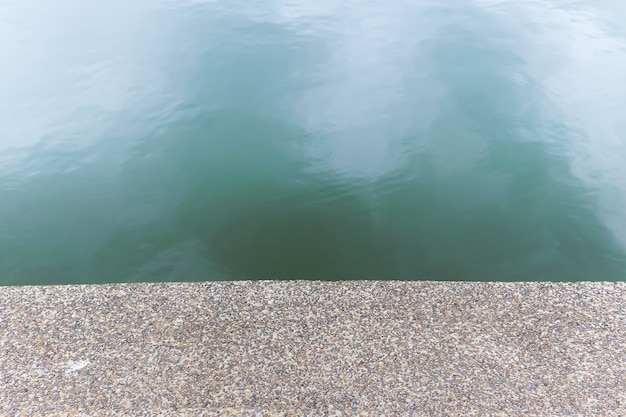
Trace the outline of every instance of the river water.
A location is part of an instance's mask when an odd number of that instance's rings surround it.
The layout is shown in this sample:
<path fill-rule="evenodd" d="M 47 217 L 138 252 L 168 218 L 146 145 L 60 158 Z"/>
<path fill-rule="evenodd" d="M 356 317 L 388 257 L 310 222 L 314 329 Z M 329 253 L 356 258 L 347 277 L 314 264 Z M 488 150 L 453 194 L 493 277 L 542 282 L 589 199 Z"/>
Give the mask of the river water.
<path fill-rule="evenodd" d="M 626 279 L 626 2 L 618 0 L 577 1 L 553 0 L 346 1 L 314 0 L 109 0 L 105 2 L 5 0 L 0 5 L 0 285 L 237 279 L 612 280 Z"/>

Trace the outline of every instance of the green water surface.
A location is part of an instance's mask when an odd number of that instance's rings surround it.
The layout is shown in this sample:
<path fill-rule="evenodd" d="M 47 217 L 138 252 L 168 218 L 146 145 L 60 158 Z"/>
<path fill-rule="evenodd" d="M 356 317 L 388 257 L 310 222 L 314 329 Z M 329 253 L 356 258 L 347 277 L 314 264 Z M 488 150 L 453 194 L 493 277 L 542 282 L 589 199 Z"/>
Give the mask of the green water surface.
<path fill-rule="evenodd" d="M 626 5 L 622 0 L 575 1 L 555 0 L 344 1 L 314 0 L 110 0 L 97 2 L 10 0 L 0 3 L 0 285 L 132 281 L 250 279 L 603 280 L 624 280 L 626 275 Z"/>

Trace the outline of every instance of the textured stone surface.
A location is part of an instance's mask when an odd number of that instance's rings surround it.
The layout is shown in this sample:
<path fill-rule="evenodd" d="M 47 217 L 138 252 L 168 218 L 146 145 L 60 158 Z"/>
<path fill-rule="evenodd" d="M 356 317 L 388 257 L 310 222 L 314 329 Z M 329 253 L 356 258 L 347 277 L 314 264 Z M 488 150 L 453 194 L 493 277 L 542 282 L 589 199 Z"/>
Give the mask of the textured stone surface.
<path fill-rule="evenodd" d="M 457 283 L 374 281 L 329 282 L 265 281 L 0 288 L 0 415 L 206 415 L 419 415 L 626 415 L 626 283 Z"/>

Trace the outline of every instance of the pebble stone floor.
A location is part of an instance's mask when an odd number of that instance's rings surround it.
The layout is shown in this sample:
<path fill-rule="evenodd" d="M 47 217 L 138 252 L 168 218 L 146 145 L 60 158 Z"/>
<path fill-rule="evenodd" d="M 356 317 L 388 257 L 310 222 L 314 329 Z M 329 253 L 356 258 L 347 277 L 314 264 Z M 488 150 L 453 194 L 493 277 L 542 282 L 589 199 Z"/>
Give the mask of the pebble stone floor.
<path fill-rule="evenodd" d="M 364 281 L 321 282 L 313 281 L 245 281 L 231 282 L 128 284 L 76 286 L 0 287 L 0 416 L 328 416 L 332 415 L 389 416 L 532 416 L 626 416 L 626 283 L 503 283 Z"/>

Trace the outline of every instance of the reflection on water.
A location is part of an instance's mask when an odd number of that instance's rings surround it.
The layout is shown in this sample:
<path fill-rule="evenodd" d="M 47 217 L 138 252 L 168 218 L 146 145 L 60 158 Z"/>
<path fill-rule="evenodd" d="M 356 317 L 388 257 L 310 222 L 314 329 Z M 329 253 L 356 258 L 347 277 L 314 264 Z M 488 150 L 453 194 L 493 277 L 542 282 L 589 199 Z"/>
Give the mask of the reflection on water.
<path fill-rule="evenodd" d="M 179 280 L 262 279 L 620 280 L 626 277 L 626 91 L 622 74 L 626 73 L 626 6 L 615 0 L 599 2 L 460 0 L 438 4 L 401 0 L 390 3 L 281 0 L 259 2 L 115 0 L 87 7 L 74 0 L 64 0 L 48 6 L 28 0 L 0 6 L 0 219 L 0 284 Z"/>

